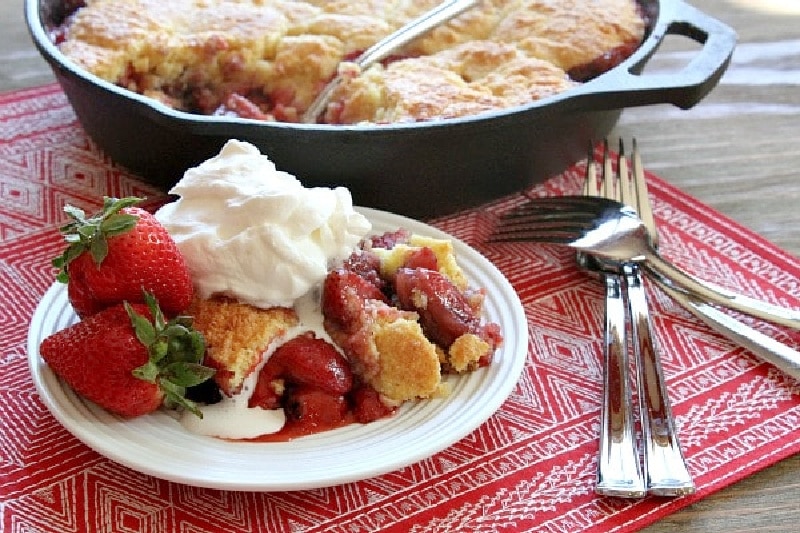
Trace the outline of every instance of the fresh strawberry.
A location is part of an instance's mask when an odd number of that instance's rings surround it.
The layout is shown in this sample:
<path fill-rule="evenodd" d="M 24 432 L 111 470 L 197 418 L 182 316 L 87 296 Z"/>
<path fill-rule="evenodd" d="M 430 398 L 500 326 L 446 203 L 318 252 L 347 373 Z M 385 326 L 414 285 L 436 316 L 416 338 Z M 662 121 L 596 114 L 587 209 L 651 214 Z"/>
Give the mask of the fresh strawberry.
<path fill-rule="evenodd" d="M 67 205 L 64 210 L 73 220 L 61 228 L 68 246 L 62 255 L 53 260 L 53 266 L 59 270 L 57 279 L 68 284 L 68 297 L 77 314 L 83 318 L 111 305 L 123 302 L 143 302 L 142 295 L 144 290 L 154 295 L 167 315 L 174 316 L 184 311 L 189 305 L 193 296 L 192 281 L 184 259 L 170 235 L 151 213 L 133 205 L 141 200 L 131 197 L 122 199 L 105 198 L 102 212 L 88 218 L 82 209 Z"/>
<path fill-rule="evenodd" d="M 206 381 L 215 371 L 200 364 L 205 352 L 205 343 L 201 334 L 191 328 L 191 318 L 180 316 L 167 322 L 153 296 L 148 293 L 144 297 L 146 304 L 115 304 L 45 338 L 40 346 L 40 354 L 54 372 L 70 385 L 76 392 L 111 412 L 127 417 L 134 417 L 151 412 L 163 405 L 170 407 L 181 406 L 202 417 L 196 405 L 184 397 L 185 389 Z"/>

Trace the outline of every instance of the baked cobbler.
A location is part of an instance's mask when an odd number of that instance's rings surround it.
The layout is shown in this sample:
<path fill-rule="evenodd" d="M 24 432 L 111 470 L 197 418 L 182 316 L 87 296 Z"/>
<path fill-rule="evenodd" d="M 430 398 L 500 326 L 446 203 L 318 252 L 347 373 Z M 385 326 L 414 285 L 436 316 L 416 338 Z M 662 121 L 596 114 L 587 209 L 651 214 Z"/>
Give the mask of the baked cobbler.
<path fill-rule="evenodd" d="M 327 81 L 342 69 L 352 75 L 337 92 L 323 118 L 328 123 L 388 123 L 460 117 L 520 105 L 564 91 L 615 66 L 634 51 L 643 38 L 645 23 L 635 0 L 487 0 L 407 46 L 390 59 L 361 73 L 347 64 L 380 39 L 441 2 L 437 0 L 376 2 L 304 0 L 88 0 L 52 34 L 57 45 L 68 58 L 98 77 L 181 110 L 199 114 L 230 115 L 260 120 L 297 121 Z"/>
<path fill-rule="evenodd" d="M 324 332 L 310 329 L 299 320 L 296 310 L 283 307 L 259 308 L 223 297 L 195 300 L 187 312 L 193 316 L 195 328 L 205 336 L 207 350 L 204 363 L 216 369 L 214 389 L 198 391 L 194 399 L 207 404 L 245 392 L 249 408 L 284 409 L 287 424 L 278 433 L 259 436 L 257 440 L 283 440 L 334 428 L 353 422 L 368 423 L 391 414 L 406 401 L 447 396 L 446 375 L 468 373 L 490 364 L 503 339 L 499 325 L 481 320 L 484 290 L 471 288 L 455 256 L 451 241 L 415 235 L 402 229 L 364 240 L 350 257 L 327 273 L 320 296 Z"/>
<path fill-rule="evenodd" d="M 489 364 L 495 351 L 503 341 L 498 324 L 481 322 L 480 315 L 485 293 L 470 288 L 455 258 L 450 241 L 420 237 L 401 230 L 368 241 L 340 267 L 329 274 L 323 287 L 322 304 L 325 330 L 348 358 L 355 374 L 391 403 L 446 394 L 441 374 L 468 372 Z"/>

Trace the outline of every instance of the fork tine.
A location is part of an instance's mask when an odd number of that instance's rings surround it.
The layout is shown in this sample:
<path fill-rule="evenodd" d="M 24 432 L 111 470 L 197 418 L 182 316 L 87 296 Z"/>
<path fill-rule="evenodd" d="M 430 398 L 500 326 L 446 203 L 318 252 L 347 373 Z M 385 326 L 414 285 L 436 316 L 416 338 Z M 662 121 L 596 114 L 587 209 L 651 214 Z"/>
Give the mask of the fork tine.
<path fill-rule="evenodd" d="M 585 197 L 581 195 L 572 196 L 566 195 L 555 197 L 543 197 L 531 198 L 527 200 L 502 216 L 502 218 L 513 217 L 522 214 L 544 211 L 565 211 L 574 212 L 579 209 L 584 212 L 595 211 L 597 208 L 593 201 L 587 201 Z"/>
<path fill-rule="evenodd" d="M 530 220 L 522 219 L 509 223 L 505 223 L 489 238 L 489 242 L 506 242 L 528 240 L 534 241 L 564 243 L 574 241 L 576 237 L 584 233 L 586 227 L 586 223 L 562 219 L 555 220 L 543 218 Z"/>
<path fill-rule="evenodd" d="M 564 229 L 565 231 L 578 232 L 587 228 L 592 222 L 591 218 L 580 219 L 569 217 L 565 214 L 558 213 L 554 216 L 533 215 L 529 217 L 519 217 L 503 221 L 504 232 L 532 231 L 536 229 L 550 230 L 558 228 Z"/>
<path fill-rule="evenodd" d="M 527 228 L 523 228 L 517 231 L 505 231 L 491 236 L 487 241 L 492 243 L 513 242 L 534 242 L 569 245 L 575 241 L 575 232 L 570 231 L 566 231 L 562 228 L 557 228 L 549 230 L 538 228 L 533 229 Z"/>
<path fill-rule="evenodd" d="M 587 157 L 586 170 L 583 191 L 583 196 L 602 196 L 598 185 L 596 165 L 594 159 L 594 146 L 590 143 Z"/>
<path fill-rule="evenodd" d="M 508 229 L 522 227 L 527 225 L 552 224 L 558 223 L 563 226 L 571 225 L 577 228 L 588 228 L 597 217 L 597 206 L 578 202 L 573 202 L 565 197 L 558 198 L 536 199 L 521 205 L 511 211 L 504 214 L 500 217 L 499 223 L 496 229 L 502 232 Z"/>
<path fill-rule="evenodd" d="M 603 167 L 603 174 L 601 178 L 602 184 L 603 197 L 621 202 L 622 198 L 620 182 L 617 175 L 614 171 L 610 148 L 607 138 L 604 142 Z"/>
<path fill-rule="evenodd" d="M 619 139 L 618 161 L 617 168 L 618 181 L 617 184 L 620 191 L 619 196 L 622 203 L 631 207 L 637 210 L 637 197 L 635 191 L 635 184 L 631 178 L 630 168 L 625 153 L 623 140 Z"/>
<path fill-rule="evenodd" d="M 595 219 L 594 215 L 590 213 L 578 213 L 568 210 L 550 210 L 544 208 L 538 211 L 527 211 L 503 217 L 488 240 L 490 242 L 499 242 L 530 241 L 560 243 L 569 243 L 585 233 L 592 225 Z"/>
<path fill-rule="evenodd" d="M 640 153 L 635 139 L 633 139 L 632 170 L 632 185 L 636 201 L 635 207 L 639 216 L 645 224 L 653 247 L 657 248 L 659 239 L 656 225 L 653 214 L 646 182 L 644 169 Z"/>
<path fill-rule="evenodd" d="M 502 218 L 502 224 L 507 227 L 516 227 L 535 224 L 542 224 L 559 223 L 563 225 L 572 225 L 577 227 L 586 228 L 596 219 L 596 215 L 589 213 L 583 213 L 560 210 L 554 211 L 546 211 L 517 213 L 508 217 Z"/>
<path fill-rule="evenodd" d="M 570 216 L 576 214 L 591 214 L 591 206 L 585 206 L 581 201 L 581 197 L 563 196 L 557 197 L 531 198 L 500 216 L 500 219 L 504 222 L 512 222 L 517 219 L 529 219 L 542 216 L 546 217 L 551 216 Z"/>
<path fill-rule="evenodd" d="M 587 223 L 595 219 L 597 215 L 597 209 L 582 209 L 580 204 L 563 203 L 553 198 L 553 202 L 539 201 L 524 205 L 505 214 L 501 217 L 502 223 L 509 225 L 517 224 L 532 223 L 544 220 L 559 220 L 570 221 L 579 220 L 583 224 Z"/>
<path fill-rule="evenodd" d="M 532 218 L 517 219 L 508 222 L 504 222 L 503 234 L 508 233 L 530 232 L 534 233 L 537 231 L 552 231 L 558 229 L 563 231 L 572 233 L 576 236 L 587 228 L 587 224 L 583 221 L 579 221 L 558 217 L 538 217 Z"/>

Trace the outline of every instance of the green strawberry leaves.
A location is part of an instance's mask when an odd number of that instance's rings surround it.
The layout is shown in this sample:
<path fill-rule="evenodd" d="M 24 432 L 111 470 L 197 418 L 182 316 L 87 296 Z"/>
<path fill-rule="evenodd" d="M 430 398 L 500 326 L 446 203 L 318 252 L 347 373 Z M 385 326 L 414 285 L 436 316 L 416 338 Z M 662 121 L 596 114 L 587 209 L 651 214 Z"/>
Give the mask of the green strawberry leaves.
<path fill-rule="evenodd" d="M 201 418 L 202 413 L 194 402 L 184 397 L 186 389 L 204 382 L 214 376 L 215 370 L 201 364 L 205 354 L 205 340 L 199 331 L 192 329 L 191 317 L 179 316 L 171 320 L 166 320 L 155 298 L 151 293 L 144 291 L 144 299 L 152 317 L 152 321 L 136 312 L 132 306 L 126 302 L 124 304 L 137 338 L 148 350 L 148 361 L 132 371 L 136 378 L 158 385 L 165 395 L 165 406 L 171 408 L 181 406 Z"/>
<path fill-rule="evenodd" d="M 108 253 L 108 238 L 131 231 L 136 225 L 138 220 L 137 216 L 119 212 L 123 209 L 139 203 L 143 199 L 135 197 L 128 197 L 120 199 L 108 197 L 104 197 L 104 204 L 102 210 L 89 218 L 82 209 L 71 205 L 66 205 L 63 210 L 71 220 L 59 229 L 68 245 L 63 254 L 53 259 L 52 263 L 57 272 L 56 279 L 64 284 L 68 282 L 67 268 L 70 262 L 86 251 L 90 254 L 95 264 L 100 265 Z"/>

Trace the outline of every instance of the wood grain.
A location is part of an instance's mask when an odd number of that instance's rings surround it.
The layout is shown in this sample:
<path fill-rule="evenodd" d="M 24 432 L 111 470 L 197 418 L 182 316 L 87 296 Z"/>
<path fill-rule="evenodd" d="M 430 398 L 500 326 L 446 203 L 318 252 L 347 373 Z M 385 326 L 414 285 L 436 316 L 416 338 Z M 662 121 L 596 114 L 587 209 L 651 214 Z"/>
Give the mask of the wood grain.
<path fill-rule="evenodd" d="M 638 138 L 646 167 L 670 182 L 790 252 L 800 255 L 800 4 L 795 0 L 694 0 L 691 4 L 734 27 L 739 35 L 739 45 L 727 73 L 713 92 L 691 110 L 683 111 L 665 104 L 625 110 L 615 134 L 625 139 Z M 645 530 L 649 533 L 659 533 L 675 531 L 705 533 L 724 532 L 782 532 L 796 530 L 800 517 L 800 456 L 795 456 L 748 478 L 670 516 Z M 39 56 L 26 32 L 20 1 L 0 0 L 0 92 L 54 81 L 48 66 Z M 696 53 L 697 46 L 678 38 L 669 39 L 649 64 L 647 71 L 678 72 L 685 61 Z"/>

